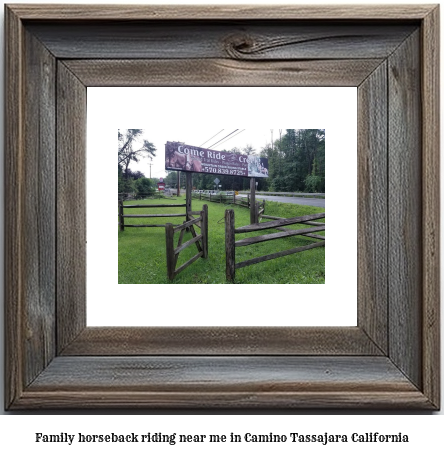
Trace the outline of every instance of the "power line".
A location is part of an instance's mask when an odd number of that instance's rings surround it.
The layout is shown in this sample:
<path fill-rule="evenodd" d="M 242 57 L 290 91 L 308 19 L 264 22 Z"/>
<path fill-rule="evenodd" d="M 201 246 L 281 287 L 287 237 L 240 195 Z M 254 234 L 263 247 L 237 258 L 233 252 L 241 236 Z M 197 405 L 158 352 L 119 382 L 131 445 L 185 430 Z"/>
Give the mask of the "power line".
<path fill-rule="evenodd" d="M 234 135 L 229 138 L 226 139 L 226 140 L 219 144 L 219 146 L 223 144 L 225 142 L 232 139 L 233 138 L 244 131 L 246 130 L 244 129 L 240 131 Z"/>
<path fill-rule="evenodd" d="M 208 142 L 216 136 L 223 131 L 225 130 L 223 129 L 221 130 L 210 138 L 200 145 L 199 147 L 201 147 L 206 143 Z"/>
<path fill-rule="evenodd" d="M 209 148 L 214 146 L 215 145 L 219 143 L 226 138 L 230 136 L 237 131 L 239 130 L 237 129 L 235 130 L 221 139 L 215 143 L 213 145 L 209 146 Z"/>

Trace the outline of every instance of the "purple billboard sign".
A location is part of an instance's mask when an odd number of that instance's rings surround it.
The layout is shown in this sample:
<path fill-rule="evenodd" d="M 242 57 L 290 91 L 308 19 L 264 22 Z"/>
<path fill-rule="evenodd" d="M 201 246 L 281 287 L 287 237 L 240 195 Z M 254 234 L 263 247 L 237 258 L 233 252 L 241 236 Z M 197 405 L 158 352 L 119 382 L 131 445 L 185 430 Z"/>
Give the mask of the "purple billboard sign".
<path fill-rule="evenodd" d="M 179 142 L 167 142 L 165 146 L 165 170 L 183 171 L 199 173 L 229 175 L 248 177 L 268 177 L 268 159 L 251 155 L 250 156 L 232 153 L 222 152 L 184 144 Z"/>

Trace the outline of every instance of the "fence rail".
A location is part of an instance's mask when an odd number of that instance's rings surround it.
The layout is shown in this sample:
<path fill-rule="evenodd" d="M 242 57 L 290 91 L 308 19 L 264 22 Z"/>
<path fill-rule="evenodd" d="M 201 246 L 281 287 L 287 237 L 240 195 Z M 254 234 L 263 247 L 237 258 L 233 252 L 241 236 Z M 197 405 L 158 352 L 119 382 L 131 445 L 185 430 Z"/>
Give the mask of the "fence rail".
<path fill-rule="evenodd" d="M 306 220 L 298 223 L 311 226 L 325 226 L 325 224 L 320 222 L 310 221 Z M 320 240 L 325 240 L 325 237 L 320 235 L 311 233 L 306 233 L 308 234 L 304 234 L 304 236 Z M 279 217 L 262 215 L 261 218 L 266 219 L 278 220 L 282 220 L 285 218 Z M 294 230 L 290 230 L 292 229 L 281 227 L 276 227 L 275 229 L 282 231 L 291 232 Z"/>
<path fill-rule="evenodd" d="M 165 224 L 167 272 L 169 280 L 173 280 L 178 274 L 201 257 L 208 258 L 208 206 L 204 205 L 201 212 L 196 212 L 191 213 L 200 216 L 190 220 L 178 226 L 169 223 Z M 181 252 L 192 245 L 196 245 L 197 250 L 197 254 L 176 269 L 179 256 Z M 185 242 L 183 242 L 184 235 L 186 231 L 191 232 L 192 238 Z M 180 231 L 177 247 L 174 246 L 174 234 Z M 200 227 L 200 234 L 196 234 L 195 226 Z"/>
<path fill-rule="evenodd" d="M 155 204 L 149 205 L 145 204 L 137 205 L 124 205 L 123 200 L 119 200 L 119 223 L 120 231 L 124 231 L 125 227 L 134 227 L 132 228 L 140 227 L 165 227 L 166 224 L 125 224 L 125 218 L 145 218 L 168 217 L 185 217 L 188 215 L 186 213 L 172 214 L 124 214 L 124 209 L 139 208 L 162 208 L 179 207 L 186 208 L 186 204 L 175 204 L 171 205 L 167 204 Z"/>
<path fill-rule="evenodd" d="M 192 192 L 192 198 L 195 199 L 210 201 L 210 202 L 225 203 L 236 204 L 236 201 L 235 194 L 231 195 L 224 195 L 220 193 L 218 194 L 209 194 L 196 192 Z"/>
<path fill-rule="evenodd" d="M 250 197 L 249 193 L 246 197 L 238 198 L 236 200 L 236 195 L 209 194 L 193 192 L 191 197 L 194 199 L 205 200 L 211 202 L 229 204 L 237 205 L 246 208 L 250 208 Z M 258 216 L 264 213 L 265 209 L 265 200 L 260 201 L 262 202 L 257 202 L 256 204 Z"/>
<path fill-rule="evenodd" d="M 270 222 L 256 223 L 241 227 L 235 228 L 234 210 L 230 209 L 225 211 L 225 239 L 226 261 L 226 279 L 234 283 L 235 277 L 235 270 L 247 266 L 311 249 L 325 245 L 325 237 L 313 234 L 315 232 L 325 230 L 325 224 L 312 221 L 318 219 L 325 218 L 325 213 L 321 213 L 290 218 L 282 218 L 262 215 L 262 218 L 274 219 Z M 236 263 L 235 249 L 241 247 L 286 237 L 298 235 L 313 237 L 315 236 L 322 241 L 298 247 L 250 259 L 242 262 Z M 275 229 L 281 231 L 278 233 L 273 233 L 245 238 L 238 241 L 235 240 L 235 234 L 242 233 L 247 233 L 255 231 L 267 230 L 268 229 Z M 313 224 L 310 228 L 294 229 L 285 228 L 286 226 L 296 224 Z"/>
<path fill-rule="evenodd" d="M 256 196 L 265 195 L 287 196 L 300 197 L 313 197 L 324 198 L 325 200 L 325 193 L 294 192 L 276 192 L 258 191 L 260 192 L 256 192 Z M 246 190 L 244 191 L 239 191 L 240 194 L 245 194 L 249 191 Z"/>
<path fill-rule="evenodd" d="M 146 193 L 138 193 L 132 192 L 122 193 L 118 193 L 118 200 L 128 201 L 130 200 L 151 199 L 158 199 L 163 198 L 163 194 L 162 196 L 158 191 L 152 191 L 154 192 Z"/>

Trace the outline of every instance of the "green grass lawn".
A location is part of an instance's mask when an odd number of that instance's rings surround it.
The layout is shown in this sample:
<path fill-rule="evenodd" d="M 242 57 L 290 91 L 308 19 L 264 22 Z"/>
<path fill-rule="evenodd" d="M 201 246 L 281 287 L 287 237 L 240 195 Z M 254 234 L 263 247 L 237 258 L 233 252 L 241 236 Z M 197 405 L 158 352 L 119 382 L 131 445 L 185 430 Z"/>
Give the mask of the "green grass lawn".
<path fill-rule="evenodd" d="M 119 265 L 119 284 L 141 284 L 145 283 L 158 284 L 171 283 L 166 276 L 166 253 L 165 228 L 126 228 L 123 232 L 118 231 Z M 235 213 L 235 227 L 249 225 L 249 210 L 243 207 L 192 200 L 192 211 L 200 211 L 204 203 L 208 204 L 209 222 L 209 254 L 207 259 L 199 259 L 183 271 L 174 279 L 173 283 L 186 284 L 216 284 L 227 283 L 225 276 L 225 235 L 224 216 L 226 208 L 233 208 Z M 325 248 L 320 247 L 253 265 L 236 270 L 236 284 L 285 284 L 289 283 L 312 284 L 325 284 Z M 318 240 L 300 236 L 289 237 L 236 248 L 236 263 L 267 254 L 309 244 Z M 322 208 L 266 201 L 265 214 L 288 218 L 322 212 Z M 137 218 L 125 219 L 126 224 L 162 224 L 167 223 L 182 224 L 185 218 L 159 217 L 161 218 Z M 125 214 L 168 213 L 184 213 L 184 208 L 136 208 L 125 210 Z M 129 202 L 124 204 L 185 204 L 185 197 Z M 198 252 L 194 244 L 180 253 L 176 269 L 182 264 Z M 237 240 L 246 237 L 256 236 L 277 231 L 267 230 L 235 235 Z M 307 228 L 307 225 L 294 225 L 289 228 Z M 191 234 L 186 232 L 183 242 L 191 238 Z M 324 235 L 324 231 L 315 234 Z M 179 234 L 175 238 L 176 246 Z"/>

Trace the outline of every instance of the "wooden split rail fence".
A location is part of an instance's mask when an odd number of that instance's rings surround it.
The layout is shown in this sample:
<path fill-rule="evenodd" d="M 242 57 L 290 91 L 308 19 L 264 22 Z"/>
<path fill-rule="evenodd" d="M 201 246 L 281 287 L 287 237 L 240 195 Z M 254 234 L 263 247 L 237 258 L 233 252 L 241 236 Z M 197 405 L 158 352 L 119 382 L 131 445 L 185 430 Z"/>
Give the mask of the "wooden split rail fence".
<path fill-rule="evenodd" d="M 159 199 L 164 197 L 158 192 L 156 191 L 152 191 L 154 192 L 146 193 L 118 193 L 118 200 L 128 201 L 131 200 L 154 199 Z"/>
<path fill-rule="evenodd" d="M 140 205 L 123 205 L 123 201 L 119 199 L 119 221 L 120 231 L 124 231 L 124 227 L 165 227 L 167 224 L 125 224 L 125 218 L 145 218 L 168 217 L 187 217 L 186 208 L 186 204 L 154 204 L 148 205 L 144 204 Z M 173 214 L 124 214 L 124 209 L 139 208 L 171 208 L 174 207 L 182 207 L 185 209 L 185 213 Z"/>
<path fill-rule="evenodd" d="M 178 274 L 201 257 L 208 258 L 208 206 L 204 204 L 202 211 L 192 212 L 189 214 L 199 216 L 190 220 L 178 226 L 168 223 L 165 226 L 166 242 L 167 272 L 169 280 L 173 280 L 177 274 Z M 177 264 L 180 252 L 193 245 L 197 246 L 197 254 L 176 269 Z M 185 242 L 183 242 L 184 235 L 187 230 L 192 234 L 192 238 Z M 180 232 L 177 247 L 174 246 L 174 234 Z M 196 234 L 195 226 L 200 227 L 200 234 Z"/>
<path fill-rule="evenodd" d="M 243 207 L 250 208 L 250 193 L 246 197 L 238 198 L 236 200 L 236 196 L 233 192 L 233 195 L 213 194 L 209 194 L 193 192 L 192 197 L 193 199 L 206 200 L 210 202 L 229 204 L 238 205 Z M 257 211 L 258 215 L 262 214 L 265 209 L 265 199 L 260 202 L 256 202 Z"/>
<path fill-rule="evenodd" d="M 236 204 L 236 196 L 233 191 L 233 195 L 225 195 L 221 193 L 216 194 L 196 192 L 192 192 L 192 199 L 206 200 L 210 202 L 225 203 L 232 204 Z"/>
<path fill-rule="evenodd" d="M 290 218 L 282 218 L 262 215 L 262 218 L 273 219 L 269 222 L 256 223 L 241 227 L 235 228 L 234 210 L 230 209 L 225 211 L 225 240 L 226 262 L 226 277 L 227 281 L 235 282 L 235 270 L 240 268 L 314 248 L 325 246 L 325 237 L 312 233 L 325 230 L 325 223 L 313 222 L 318 219 L 325 218 L 325 213 L 321 213 Z M 235 248 L 246 246 L 257 243 L 296 235 L 300 235 L 317 238 L 321 241 L 302 246 L 297 247 L 287 250 L 277 252 L 236 263 Z M 278 233 L 274 233 L 246 238 L 236 241 L 235 234 L 265 230 L 274 229 L 281 231 Z M 284 227 L 295 224 L 299 224 L 312 225 L 308 228 L 298 229 L 289 229 Z"/>

